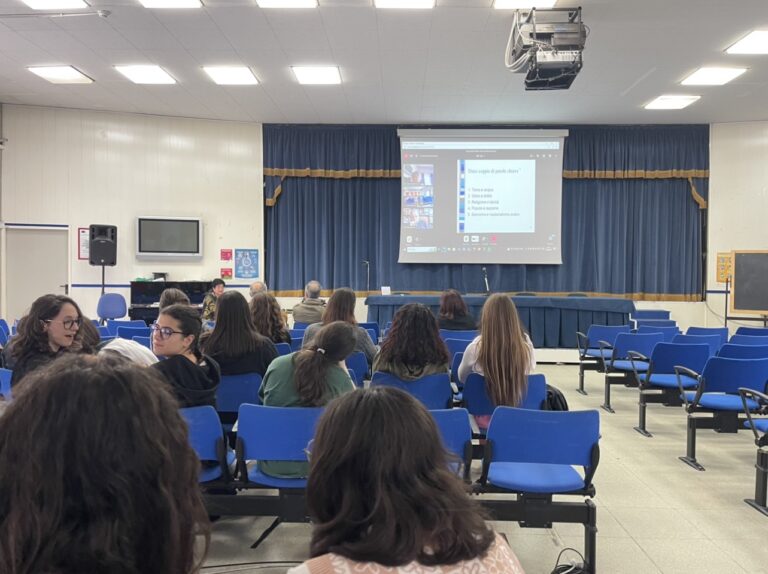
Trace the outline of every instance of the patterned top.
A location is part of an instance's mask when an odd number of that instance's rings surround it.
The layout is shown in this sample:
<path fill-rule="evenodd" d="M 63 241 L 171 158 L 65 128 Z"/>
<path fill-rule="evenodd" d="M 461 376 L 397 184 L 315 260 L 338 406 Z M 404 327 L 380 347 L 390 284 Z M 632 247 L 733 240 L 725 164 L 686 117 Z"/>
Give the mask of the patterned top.
<path fill-rule="evenodd" d="M 203 321 L 215 321 L 215 316 L 217 300 L 217 296 L 212 292 L 207 293 L 203 301 L 203 305 L 202 318 Z"/>
<path fill-rule="evenodd" d="M 480 557 L 450 565 L 432 566 L 427 566 L 414 562 L 402 566 L 390 567 L 371 562 L 357 562 L 332 553 L 326 554 L 309 560 L 300 565 L 289 570 L 287 574 L 524 574 L 523 568 L 505 540 L 497 534 L 496 539 L 484 557 Z"/>

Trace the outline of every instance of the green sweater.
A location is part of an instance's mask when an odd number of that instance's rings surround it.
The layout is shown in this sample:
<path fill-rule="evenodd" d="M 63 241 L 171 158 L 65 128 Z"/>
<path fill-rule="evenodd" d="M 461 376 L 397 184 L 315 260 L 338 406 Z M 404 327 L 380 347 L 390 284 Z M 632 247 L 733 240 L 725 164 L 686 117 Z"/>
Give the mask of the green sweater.
<path fill-rule="evenodd" d="M 260 391 L 260 396 L 265 406 L 286 407 L 303 407 L 301 401 L 294 384 L 294 360 L 296 353 L 291 354 L 274 359 L 265 373 Z M 332 364 L 328 370 L 326 381 L 327 388 L 324 400 L 324 405 L 339 396 L 351 391 L 355 388 L 347 372 L 336 364 Z M 306 477 L 308 473 L 308 463 L 304 462 L 284 461 L 259 461 L 259 467 L 264 473 L 272 476 L 289 478 Z"/>

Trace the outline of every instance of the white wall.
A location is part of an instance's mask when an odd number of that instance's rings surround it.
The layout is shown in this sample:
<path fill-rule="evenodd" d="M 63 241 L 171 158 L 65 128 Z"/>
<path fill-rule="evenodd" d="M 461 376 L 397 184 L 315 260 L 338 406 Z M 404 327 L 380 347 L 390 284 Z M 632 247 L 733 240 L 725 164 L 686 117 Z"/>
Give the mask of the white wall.
<path fill-rule="evenodd" d="M 768 250 L 768 122 L 745 122 L 741 123 L 715 124 L 711 126 L 709 219 L 707 280 L 709 290 L 722 290 L 726 285 L 716 282 L 716 253 L 736 250 Z M 708 324 L 722 325 L 722 316 L 724 312 L 724 296 L 719 294 L 709 294 L 707 303 L 706 320 Z M 760 326 L 754 322 L 743 322 L 749 326 Z M 738 325 L 729 321 L 733 331 Z M 768 289 L 768 277 L 766 283 Z"/>
<path fill-rule="evenodd" d="M 93 223 L 118 225 L 118 266 L 106 269 L 107 284 L 125 284 L 138 276 L 151 276 L 152 271 L 167 271 L 171 280 L 211 279 L 219 275 L 220 268 L 232 266 L 219 260 L 219 248 L 259 248 L 261 276 L 264 268 L 263 218 L 262 125 L 129 114 L 3 105 L 2 135 L 9 140 L 3 153 L 1 194 L 3 222 L 70 225 L 70 283 L 95 285 L 101 282 L 101 270 L 77 259 L 77 229 Z M 135 222 L 138 215 L 156 215 L 202 217 L 204 224 L 204 258 L 193 262 L 145 262 L 135 258 Z M 74 288 L 70 294 L 83 305 L 84 313 L 94 316 L 100 288 Z M 233 284 L 248 284 L 251 280 L 234 278 Z M 110 290 L 128 295 L 128 288 Z"/>

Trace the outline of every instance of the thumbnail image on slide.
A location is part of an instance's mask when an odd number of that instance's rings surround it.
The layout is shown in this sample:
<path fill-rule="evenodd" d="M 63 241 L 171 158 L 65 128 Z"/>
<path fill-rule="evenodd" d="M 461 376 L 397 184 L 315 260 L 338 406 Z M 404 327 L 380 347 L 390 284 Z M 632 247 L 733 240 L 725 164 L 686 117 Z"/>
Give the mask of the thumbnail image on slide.
<path fill-rule="evenodd" d="M 432 229 L 434 225 L 433 207 L 428 207 L 412 208 L 408 207 L 403 209 L 403 227 L 418 229 Z"/>
<path fill-rule="evenodd" d="M 434 165 L 430 164 L 404 164 L 402 167 L 402 179 L 404 186 L 409 185 L 423 185 L 432 186 L 434 179 Z"/>
<path fill-rule="evenodd" d="M 460 233 L 535 233 L 535 160 L 507 160 L 458 160 L 457 231 Z"/>

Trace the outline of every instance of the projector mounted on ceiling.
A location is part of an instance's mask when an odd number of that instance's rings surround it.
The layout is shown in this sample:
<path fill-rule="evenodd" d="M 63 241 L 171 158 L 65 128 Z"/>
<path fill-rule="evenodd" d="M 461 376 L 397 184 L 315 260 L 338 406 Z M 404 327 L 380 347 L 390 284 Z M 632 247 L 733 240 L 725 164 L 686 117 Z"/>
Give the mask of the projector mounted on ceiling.
<path fill-rule="evenodd" d="M 505 55 L 505 65 L 511 71 L 517 73 L 526 72 L 525 85 L 527 90 L 545 90 L 568 89 L 582 68 L 582 53 L 586 40 L 587 30 L 581 19 L 581 7 L 576 8 L 532 9 L 528 12 L 516 11 Z"/>

